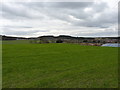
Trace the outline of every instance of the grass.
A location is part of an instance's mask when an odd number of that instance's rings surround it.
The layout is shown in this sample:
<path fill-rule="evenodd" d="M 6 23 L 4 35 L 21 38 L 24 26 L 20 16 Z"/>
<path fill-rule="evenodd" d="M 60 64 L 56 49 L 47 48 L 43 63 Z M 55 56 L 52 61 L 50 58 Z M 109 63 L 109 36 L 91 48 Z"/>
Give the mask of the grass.
<path fill-rule="evenodd" d="M 5 40 L 7 41 L 2 41 L 2 44 L 30 44 L 30 40 L 13 40 L 9 41 L 11 40 Z M 0 42 L 1 42 L 1 41 L 0 40 Z"/>
<path fill-rule="evenodd" d="M 2 89 L 2 45 L 0 41 L 0 89 Z"/>
<path fill-rule="evenodd" d="M 118 86 L 118 52 L 117 54 L 118 48 L 107 47 L 87 46 L 82 46 L 74 44 L 3 44 L 3 49 L 2 47 L 3 55 L 2 61 L 3 69 L 3 80 L 2 84 L 3 88 L 117 88 Z"/>

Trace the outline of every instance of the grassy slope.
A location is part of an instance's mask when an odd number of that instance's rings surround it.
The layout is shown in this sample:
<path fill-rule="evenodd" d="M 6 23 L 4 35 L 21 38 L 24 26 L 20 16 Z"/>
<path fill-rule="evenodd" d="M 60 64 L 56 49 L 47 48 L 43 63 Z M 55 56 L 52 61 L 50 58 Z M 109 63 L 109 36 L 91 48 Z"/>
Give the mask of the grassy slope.
<path fill-rule="evenodd" d="M 74 88 L 84 88 L 89 87 L 94 88 L 113 87 L 117 87 L 118 80 L 117 77 L 117 54 L 117 48 L 105 47 L 87 46 L 83 46 L 71 44 L 10 44 L 3 44 L 3 88 L 6 87 L 18 87 L 22 88 L 25 87 L 48 88 L 46 87 L 52 88 L 52 87 L 56 88 L 58 87 L 65 88 L 69 87 Z"/>

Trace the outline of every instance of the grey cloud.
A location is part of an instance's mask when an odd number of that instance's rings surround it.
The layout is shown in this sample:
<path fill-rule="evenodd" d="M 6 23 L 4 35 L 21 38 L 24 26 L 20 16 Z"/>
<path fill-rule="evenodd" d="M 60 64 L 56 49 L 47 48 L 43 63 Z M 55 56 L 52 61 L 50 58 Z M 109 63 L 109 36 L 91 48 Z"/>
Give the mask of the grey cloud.
<path fill-rule="evenodd" d="M 117 12 L 104 12 L 106 13 L 102 13 L 98 18 L 95 19 L 91 18 L 87 20 L 89 21 L 85 20 L 87 21 L 83 24 L 86 24 L 86 26 L 90 27 L 88 26 L 95 27 L 108 28 L 110 26 L 114 24 L 117 24 L 117 18 L 118 20 L 117 16 Z"/>
<path fill-rule="evenodd" d="M 3 3 L 2 6 L 2 12 L 3 16 L 2 14 L 3 18 L 14 19 L 39 19 L 37 18 L 43 19 L 44 17 L 45 16 L 37 15 L 36 16 L 37 11 L 33 10 L 35 11 L 32 11 L 32 8 L 29 8 L 23 4 L 16 3 L 18 4 L 14 3 L 12 3 L 6 4 L 8 3 Z"/>
<path fill-rule="evenodd" d="M 103 9 L 109 8 L 107 4 L 108 3 L 103 2 L 99 3 L 96 4 L 95 2 L 92 7 L 94 10 L 94 11 L 99 12 L 103 12 L 105 10 Z"/>
<path fill-rule="evenodd" d="M 12 19 L 17 18 L 15 19 L 22 18 L 28 18 L 30 19 L 34 17 L 35 18 L 39 18 L 40 16 L 40 15 L 38 16 L 37 16 L 33 14 L 37 12 L 31 12 L 31 10 L 35 10 L 34 11 L 38 10 L 38 12 L 44 13 L 46 14 L 47 12 L 45 11 L 50 11 L 51 13 L 52 8 L 54 12 L 54 13 L 58 13 L 60 12 L 56 12 L 61 9 L 62 9 L 64 14 L 64 10 L 65 11 L 69 12 L 68 9 L 73 9 L 76 11 L 75 9 L 79 9 L 77 8 L 81 9 L 84 8 L 88 6 L 90 6 L 94 3 L 90 2 L 85 2 L 87 3 L 83 2 L 37 2 L 25 3 L 27 2 L 23 3 L 23 2 L 21 3 L 10 3 L 7 5 L 3 3 L 2 8 L 3 13 L 3 17 L 11 19 L 10 18 Z M 41 20 L 43 18 L 41 15 Z M 56 11 L 54 11 L 55 8 Z M 47 8 L 48 10 L 45 9 Z M 62 13 L 61 11 L 60 13 Z M 65 10 L 66 9 L 68 10 Z"/>
<path fill-rule="evenodd" d="M 87 33 L 80 33 L 76 35 L 81 36 L 94 37 L 103 37 L 108 36 L 106 37 L 114 36 L 118 36 L 118 32 L 116 31 L 105 31 L 101 32 L 97 32 Z"/>
<path fill-rule="evenodd" d="M 104 12 L 106 8 L 107 9 L 108 9 L 108 5 L 107 4 L 103 2 L 98 4 L 92 3 L 91 2 L 89 6 L 89 3 L 83 2 L 78 3 L 77 1 L 77 3 L 75 2 L 76 3 L 70 2 L 71 3 L 63 2 L 65 3 L 61 2 L 63 3 L 54 3 L 50 4 L 50 5 L 49 7 L 53 5 L 53 7 L 62 7 L 60 8 L 51 8 L 43 9 L 46 11 L 43 13 L 49 14 L 47 15 L 56 19 L 61 19 L 59 20 L 65 21 L 74 25 L 80 26 L 93 27 L 98 27 L 105 28 L 110 27 L 108 26 L 114 23 L 117 23 L 117 12 Z M 93 10 L 93 12 L 91 13 L 85 12 L 84 9 L 87 8 L 92 8 Z M 71 19 L 70 17 L 69 19 L 69 15 L 71 15 L 77 19 L 81 21 L 79 21 L 76 21 Z M 100 14 L 100 16 L 95 19 L 94 18 L 95 14 Z M 74 8 L 76 9 L 71 9 L 69 8 L 73 6 L 71 5 L 75 6 Z M 49 5 L 49 3 L 47 3 L 48 5 Z M 82 21 L 80 20 L 84 20 Z M 78 7 L 80 8 L 77 8 Z"/>
<path fill-rule="evenodd" d="M 59 20 L 64 21 L 72 24 L 71 25 L 71 26 L 76 27 L 93 27 L 108 28 L 108 27 L 117 23 L 117 12 L 115 11 L 109 11 L 109 6 L 108 8 L 107 3 L 103 2 L 97 4 L 92 2 L 28 2 L 17 2 L 19 3 L 14 3 L 4 4 L 3 2 L 2 9 L 3 13 L 3 18 L 11 20 L 16 19 L 16 21 L 18 21 L 22 19 L 27 19 L 29 20 L 25 20 L 29 22 L 30 20 L 28 19 L 36 20 L 34 19 L 39 20 L 39 21 L 41 24 L 43 19 L 43 21 L 48 20 L 50 21 L 55 20 Z M 14 26 L 6 26 L 8 30 L 9 27 L 9 30 L 4 31 L 4 33 L 11 34 L 22 35 L 22 34 L 26 35 L 28 34 L 27 31 L 15 31 L 11 29 L 24 28 L 34 28 L 30 26 L 16 26 L 12 25 Z M 28 33 L 30 33 L 45 32 L 47 31 L 48 33 L 48 30 L 33 30 Z M 87 8 L 91 8 L 93 10 L 91 11 L 85 12 L 86 7 Z M 109 33 L 110 34 L 111 32 L 102 32 L 106 35 Z M 101 33 L 91 34 L 92 35 L 98 35 Z M 95 18 L 96 13 L 97 14 L 99 14 L 99 16 Z M 70 19 L 70 15 L 74 17 L 75 19 L 71 18 Z M 107 8 L 108 10 L 108 11 L 106 10 Z M 76 18 L 78 20 L 75 20 Z M 21 22 L 22 24 L 22 21 Z M 102 33 L 101 34 L 102 36 Z"/>
<path fill-rule="evenodd" d="M 3 27 L 12 28 L 34 28 L 30 26 L 10 26 L 8 25 Z"/>
<path fill-rule="evenodd" d="M 94 9 L 93 8 L 93 13 L 89 13 L 81 12 L 82 13 L 80 16 L 80 13 L 74 13 L 70 15 L 72 15 L 76 18 L 79 19 L 83 19 L 82 23 L 81 21 L 76 21 L 70 22 L 74 25 L 80 26 L 93 27 L 108 28 L 110 26 L 114 24 L 117 24 L 117 18 L 118 20 L 117 11 L 113 11 L 111 12 L 106 10 L 105 12 L 105 9 L 108 9 L 109 10 L 108 6 L 106 6 L 108 5 L 103 3 L 103 8 L 102 6 L 100 11 L 100 9 L 98 10 L 97 10 L 99 6 L 93 5 Z M 98 14 L 100 15 L 96 18 L 94 18 L 96 14 Z M 99 4 L 100 6 L 102 5 L 100 4 Z M 99 12 L 96 12 L 97 11 Z"/>
<path fill-rule="evenodd" d="M 15 31 L 12 33 L 10 34 L 15 35 L 32 35 L 36 33 L 41 32 L 40 30 L 31 30 L 33 31 L 30 30 L 28 31 Z M 42 30 L 42 32 L 43 32 L 43 31 Z"/>
<path fill-rule="evenodd" d="M 12 28 L 8 27 L 3 27 L 1 28 L 2 30 L 2 34 L 5 35 L 3 34 L 7 35 L 5 34 L 10 35 L 33 35 L 39 32 L 48 32 L 50 30 L 38 30 L 32 29 L 34 30 L 28 30 L 30 29 L 23 31 L 25 30 L 16 30 L 16 26 L 15 29 L 13 26 Z"/>
<path fill-rule="evenodd" d="M 47 7 L 61 8 L 74 9 L 87 7 L 92 5 L 94 3 L 92 2 L 49 2 L 51 3 L 47 3 L 43 4 Z"/>
<path fill-rule="evenodd" d="M 82 8 L 90 6 L 94 3 L 92 2 L 31 2 L 27 3 L 20 3 L 26 5 L 29 7 L 33 6 L 32 7 L 34 8 L 35 7 L 50 8 L 60 8 L 64 9 L 62 8 L 73 9 Z"/>
<path fill-rule="evenodd" d="M 19 6 L 19 5 L 20 4 L 16 5 L 13 4 L 13 6 L 11 6 L 8 4 L 9 5 L 3 4 L 2 6 L 2 10 L 4 14 L 3 16 L 4 18 L 4 15 L 9 14 L 10 16 L 10 14 L 14 16 L 18 16 L 21 17 L 19 16 L 24 17 L 29 17 L 28 13 L 26 12 L 24 7 L 23 6 Z M 19 8 L 18 10 L 17 5 Z M 12 4 L 11 4 L 11 5 L 12 5 Z"/>

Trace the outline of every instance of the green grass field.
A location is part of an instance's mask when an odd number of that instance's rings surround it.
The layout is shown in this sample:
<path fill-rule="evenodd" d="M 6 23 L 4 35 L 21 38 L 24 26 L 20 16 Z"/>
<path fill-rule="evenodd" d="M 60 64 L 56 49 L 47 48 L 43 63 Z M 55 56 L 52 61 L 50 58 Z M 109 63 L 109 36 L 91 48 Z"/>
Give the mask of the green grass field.
<path fill-rule="evenodd" d="M 26 43 L 20 44 L 18 43 L 14 44 L 10 44 L 8 43 L 12 41 L 8 41 L 5 43 L 3 43 L 2 50 L 2 65 L 3 71 L 2 76 L 3 74 L 3 80 L 2 84 L 3 88 L 117 88 L 118 86 L 118 48 L 108 47 L 87 46 L 82 46 L 75 44 L 24 44 Z"/>

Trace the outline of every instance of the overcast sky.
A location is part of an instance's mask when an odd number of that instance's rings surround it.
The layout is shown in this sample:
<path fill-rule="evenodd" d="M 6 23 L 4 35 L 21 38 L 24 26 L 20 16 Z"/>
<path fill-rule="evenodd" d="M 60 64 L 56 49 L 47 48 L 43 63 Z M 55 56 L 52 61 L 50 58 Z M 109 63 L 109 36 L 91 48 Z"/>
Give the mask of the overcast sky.
<path fill-rule="evenodd" d="M 89 37 L 114 36 L 118 36 L 118 1 L 120 0 L 97 0 L 94 2 L 31 2 L 33 1 L 25 2 L 0 2 L 0 3 L 2 6 L 2 10 L 0 10 L 0 16 L 1 14 L 0 20 L 1 20 L 0 24 L 1 34 L 3 35 L 16 36 L 31 37 L 35 37 L 45 35 L 52 35 L 56 36 L 61 35 L 67 35 L 83 37 Z"/>

